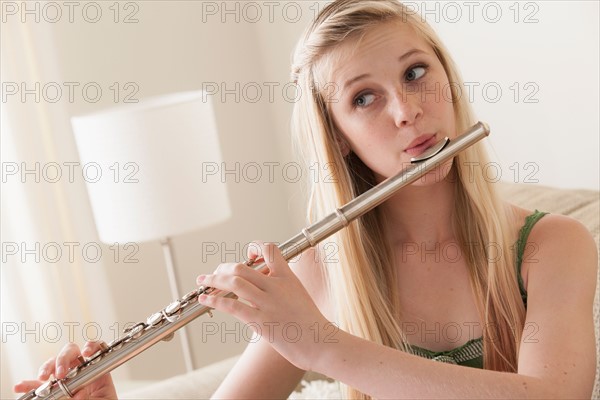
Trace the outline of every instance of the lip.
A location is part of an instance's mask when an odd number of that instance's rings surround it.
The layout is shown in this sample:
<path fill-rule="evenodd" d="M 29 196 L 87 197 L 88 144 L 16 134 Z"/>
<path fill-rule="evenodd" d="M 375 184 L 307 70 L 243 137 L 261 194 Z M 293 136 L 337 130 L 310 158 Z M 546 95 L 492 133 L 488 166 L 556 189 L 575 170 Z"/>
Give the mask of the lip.
<path fill-rule="evenodd" d="M 436 143 L 436 139 L 435 134 L 431 134 L 427 135 L 422 135 L 418 137 L 410 143 L 408 147 L 405 151 L 408 154 L 414 157 L 419 155 Z"/>

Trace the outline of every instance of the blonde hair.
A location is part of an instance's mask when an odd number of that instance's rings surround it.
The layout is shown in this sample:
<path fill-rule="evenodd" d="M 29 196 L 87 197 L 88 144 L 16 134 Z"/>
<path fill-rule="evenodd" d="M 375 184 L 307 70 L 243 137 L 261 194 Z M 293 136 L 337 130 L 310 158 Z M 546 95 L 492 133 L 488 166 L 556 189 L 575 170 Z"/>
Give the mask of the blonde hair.
<path fill-rule="evenodd" d="M 376 184 L 372 172 L 352 153 L 344 158 L 337 142 L 340 137 L 330 115 L 325 87 L 318 87 L 324 81 L 325 71 L 331 71 L 333 51 L 342 43 L 361 39 L 372 28 L 388 21 L 400 21 L 407 24 L 431 46 L 445 70 L 450 84 L 457 132 L 463 132 L 476 122 L 470 107 L 459 72 L 445 47 L 430 26 L 402 4 L 394 0 L 337 0 L 324 8 L 299 41 L 293 58 L 292 77 L 302 95 L 294 105 L 292 124 L 295 145 L 306 163 L 324 174 L 309 182 L 308 221 L 315 222 Z M 483 326 L 484 369 L 516 372 L 519 346 L 525 317 L 525 309 L 519 291 L 511 245 L 511 210 L 504 205 L 483 173 L 483 168 L 469 168 L 476 161 L 481 167 L 489 161 L 482 143 L 478 143 L 455 157 L 451 171 L 455 176 L 456 207 L 453 216 L 453 228 L 468 267 L 471 285 Z M 330 238 L 337 252 L 335 260 L 326 260 L 325 270 L 331 298 L 335 306 L 337 322 L 342 329 L 368 340 L 408 352 L 410 347 L 399 324 L 401 313 L 391 250 L 384 233 L 385 222 L 380 209 L 376 208 Z M 354 389 L 343 386 L 347 398 L 370 398 Z M 491 243 L 501 256 L 491 258 L 488 252 Z"/>

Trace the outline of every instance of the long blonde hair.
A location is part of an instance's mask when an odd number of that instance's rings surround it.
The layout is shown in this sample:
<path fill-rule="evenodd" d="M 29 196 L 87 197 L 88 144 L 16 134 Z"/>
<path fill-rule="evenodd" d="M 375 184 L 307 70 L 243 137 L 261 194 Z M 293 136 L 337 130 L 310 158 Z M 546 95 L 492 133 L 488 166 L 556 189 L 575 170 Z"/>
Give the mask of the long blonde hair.
<path fill-rule="evenodd" d="M 372 172 L 352 153 L 344 158 L 338 143 L 340 136 L 330 116 L 326 85 L 319 85 L 335 60 L 331 60 L 332 50 L 349 40 L 360 40 L 369 29 L 387 21 L 400 21 L 407 24 L 429 43 L 445 70 L 450 84 L 457 133 L 463 132 L 476 122 L 466 96 L 462 79 L 447 50 L 429 25 L 398 1 L 392 0 L 341 0 L 328 4 L 308 28 L 296 47 L 292 68 L 292 77 L 302 95 L 293 107 L 292 130 L 297 148 L 306 163 L 322 173 L 319 179 L 309 180 L 308 221 L 315 222 L 376 184 Z M 455 158 L 451 171 L 455 176 L 456 207 L 453 214 L 453 228 L 469 271 L 471 285 L 483 326 L 484 369 L 516 372 L 519 346 L 525 317 L 525 309 L 520 295 L 511 245 L 510 211 L 498 197 L 491 182 L 486 179 L 481 168 L 468 168 L 474 165 L 485 166 L 489 161 L 482 143 L 469 148 Z M 334 259 L 327 258 L 325 268 L 331 298 L 335 307 L 337 322 L 341 328 L 357 336 L 410 353 L 410 348 L 399 323 L 401 311 L 398 299 L 397 278 L 390 245 L 386 239 L 382 212 L 378 208 L 363 216 L 329 239 L 336 251 Z M 370 398 L 354 389 L 343 386 L 348 398 Z M 496 253 L 492 258 L 488 250 L 493 246 Z"/>

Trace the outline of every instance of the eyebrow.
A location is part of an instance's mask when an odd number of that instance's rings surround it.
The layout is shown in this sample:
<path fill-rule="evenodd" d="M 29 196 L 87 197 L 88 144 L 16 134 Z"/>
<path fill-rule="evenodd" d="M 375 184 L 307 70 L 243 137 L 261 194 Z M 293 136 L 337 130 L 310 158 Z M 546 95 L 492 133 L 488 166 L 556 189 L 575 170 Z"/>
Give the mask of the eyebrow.
<path fill-rule="evenodd" d="M 343 84 L 342 89 L 346 89 L 358 81 L 371 76 L 369 75 L 371 74 L 362 74 L 360 75 L 355 77 L 349 80 Z M 405 60 L 407 58 L 414 54 L 424 53 L 425 55 L 425 52 L 419 49 L 414 48 L 408 51 L 397 59 L 399 60 L 397 61 L 401 62 Z"/>

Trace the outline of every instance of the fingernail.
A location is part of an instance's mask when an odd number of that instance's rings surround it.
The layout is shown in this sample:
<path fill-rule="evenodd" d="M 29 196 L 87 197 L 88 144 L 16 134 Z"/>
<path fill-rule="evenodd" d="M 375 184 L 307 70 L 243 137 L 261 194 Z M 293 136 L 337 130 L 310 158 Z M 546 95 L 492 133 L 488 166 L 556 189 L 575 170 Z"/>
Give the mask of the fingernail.
<path fill-rule="evenodd" d="M 198 301 L 201 302 L 205 301 L 207 297 L 207 295 L 203 294 L 202 294 L 198 296 Z"/>
<path fill-rule="evenodd" d="M 57 377 L 62 377 L 64 372 L 64 367 L 60 366 L 59 366 L 56 373 Z"/>
<path fill-rule="evenodd" d="M 197 278 L 197 279 L 196 283 L 199 284 L 204 281 L 205 277 L 205 275 L 199 275 Z"/>
<path fill-rule="evenodd" d="M 45 369 L 41 369 L 38 374 L 39 377 L 42 378 L 46 376 L 47 374 L 47 370 Z"/>

